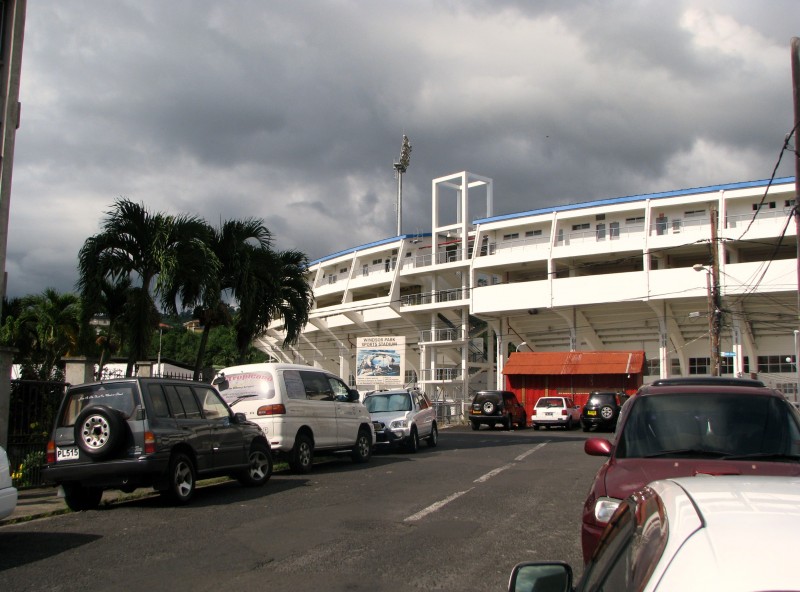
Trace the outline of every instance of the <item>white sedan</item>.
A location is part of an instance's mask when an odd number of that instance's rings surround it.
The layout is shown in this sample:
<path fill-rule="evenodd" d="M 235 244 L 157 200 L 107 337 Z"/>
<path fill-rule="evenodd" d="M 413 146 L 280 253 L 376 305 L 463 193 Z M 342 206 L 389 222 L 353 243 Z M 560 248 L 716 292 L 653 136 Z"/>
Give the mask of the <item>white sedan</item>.
<path fill-rule="evenodd" d="M 0 519 L 5 518 L 13 513 L 16 507 L 18 495 L 17 489 L 13 487 L 8 457 L 4 449 L 0 446 Z"/>
<path fill-rule="evenodd" d="M 732 475 L 722 476 L 699 475 L 656 481 L 628 498 L 620 505 L 607 527 L 577 586 L 573 588 L 573 572 L 568 564 L 558 561 L 518 564 L 512 572 L 508 590 L 516 592 L 544 589 L 584 592 L 604 590 L 679 591 L 683 592 L 721 590 L 732 592 L 763 590 L 800 590 L 800 577 L 796 568 L 797 542 L 800 529 L 800 478 Z"/>

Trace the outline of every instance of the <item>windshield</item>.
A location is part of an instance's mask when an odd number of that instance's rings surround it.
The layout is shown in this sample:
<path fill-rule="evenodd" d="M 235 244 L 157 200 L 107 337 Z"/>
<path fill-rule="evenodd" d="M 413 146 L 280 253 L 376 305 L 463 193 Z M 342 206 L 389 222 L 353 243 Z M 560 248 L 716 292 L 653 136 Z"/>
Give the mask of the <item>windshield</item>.
<path fill-rule="evenodd" d="M 800 452 L 800 429 L 786 402 L 776 397 L 747 394 L 713 393 L 690 393 L 686 394 L 662 394 L 642 397 L 630 401 L 633 405 L 620 435 L 616 453 L 617 458 L 674 457 L 685 456 L 712 458 L 754 458 L 767 455 L 777 459 L 798 460 Z"/>
<path fill-rule="evenodd" d="M 408 394 L 403 393 L 399 394 L 383 394 L 371 395 L 366 398 L 364 403 L 367 409 L 370 413 L 391 412 L 410 411 L 412 407 L 410 398 Z"/>

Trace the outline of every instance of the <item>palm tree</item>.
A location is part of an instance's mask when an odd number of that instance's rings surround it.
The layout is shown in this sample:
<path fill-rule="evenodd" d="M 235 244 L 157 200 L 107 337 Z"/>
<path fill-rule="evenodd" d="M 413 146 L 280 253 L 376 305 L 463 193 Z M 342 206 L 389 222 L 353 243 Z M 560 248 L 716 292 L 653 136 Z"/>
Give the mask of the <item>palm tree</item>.
<path fill-rule="evenodd" d="M 239 301 L 240 307 L 235 322 L 237 348 L 240 364 L 245 362 L 248 349 L 257 335 L 261 333 L 275 320 L 283 319 L 285 335 L 283 345 L 290 345 L 296 342 L 308 320 L 309 312 L 313 305 L 313 291 L 306 280 L 305 273 L 308 263 L 306 255 L 300 251 L 289 250 L 277 253 L 273 252 L 263 253 L 254 269 L 255 273 L 246 280 L 250 286 L 246 298 Z"/>
<path fill-rule="evenodd" d="M 80 301 L 76 295 L 69 293 L 63 294 L 49 287 L 40 295 L 27 296 L 22 299 L 19 319 L 20 335 L 29 340 L 29 363 L 39 379 L 46 380 L 56 377 L 60 360 L 64 355 L 76 354 L 80 324 Z"/>
<path fill-rule="evenodd" d="M 203 332 L 195 360 L 194 375 L 195 381 L 199 377 L 211 328 L 231 323 L 227 304 L 223 301 L 227 297 L 237 300 L 248 299 L 256 273 L 254 266 L 270 252 L 272 235 L 260 219 L 248 218 L 242 220 L 226 220 L 217 230 L 209 229 L 207 247 L 214 256 L 199 274 L 187 267 L 180 273 L 172 276 L 167 296 L 171 302 L 180 301 L 185 308 L 195 305 L 194 316 L 200 320 L 203 326 Z"/>
<path fill-rule="evenodd" d="M 175 307 L 173 284 L 175 276 L 202 273 L 204 266 L 213 265 L 214 255 L 207 248 L 209 226 L 199 218 L 187 215 L 175 216 L 149 212 L 143 204 L 138 204 L 126 199 L 119 199 L 115 203 L 102 224 L 100 233 L 86 240 L 80 251 L 78 265 L 80 277 L 78 283 L 84 303 L 93 313 L 100 308 L 100 296 L 104 279 L 116 282 L 123 278 L 130 278 L 134 287 L 130 290 L 127 308 L 127 345 L 129 353 L 127 375 L 131 375 L 135 361 L 146 356 L 159 317 L 153 296 L 160 296 L 162 304 L 171 309 Z"/>

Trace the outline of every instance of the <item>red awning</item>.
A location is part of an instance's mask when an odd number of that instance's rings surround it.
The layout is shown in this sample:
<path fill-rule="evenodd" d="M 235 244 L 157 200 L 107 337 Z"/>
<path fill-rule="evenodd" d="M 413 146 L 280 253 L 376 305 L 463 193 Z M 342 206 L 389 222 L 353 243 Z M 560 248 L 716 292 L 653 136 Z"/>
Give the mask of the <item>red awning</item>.
<path fill-rule="evenodd" d="M 577 375 L 600 374 L 636 374 L 642 372 L 645 361 L 645 351 L 573 351 L 571 352 L 516 352 L 511 354 L 503 369 L 503 375 Z"/>

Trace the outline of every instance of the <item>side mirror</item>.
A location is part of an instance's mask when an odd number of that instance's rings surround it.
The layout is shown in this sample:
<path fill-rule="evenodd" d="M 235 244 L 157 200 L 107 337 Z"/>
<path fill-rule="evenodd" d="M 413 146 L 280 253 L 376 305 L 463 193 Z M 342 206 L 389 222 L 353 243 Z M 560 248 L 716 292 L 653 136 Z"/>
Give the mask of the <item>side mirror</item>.
<path fill-rule="evenodd" d="M 572 568 L 564 562 L 537 562 L 533 563 L 520 563 L 513 568 L 509 581 L 508 592 L 529 592 L 533 591 L 562 592 L 571 592 L 573 575 Z"/>
<path fill-rule="evenodd" d="M 247 423 L 248 422 L 247 418 L 245 414 L 241 412 L 237 412 L 235 413 L 234 414 L 234 423 L 239 424 Z"/>
<path fill-rule="evenodd" d="M 607 439 L 601 438 L 588 438 L 584 444 L 584 450 L 586 454 L 593 456 L 610 456 L 612 445 Z"/>
<path fill-rule="evenodd" d="M 348 402 L 358 402 L 360 399 L 360 395 L 357 389 L 350 389 L 349 392 Z"/>

